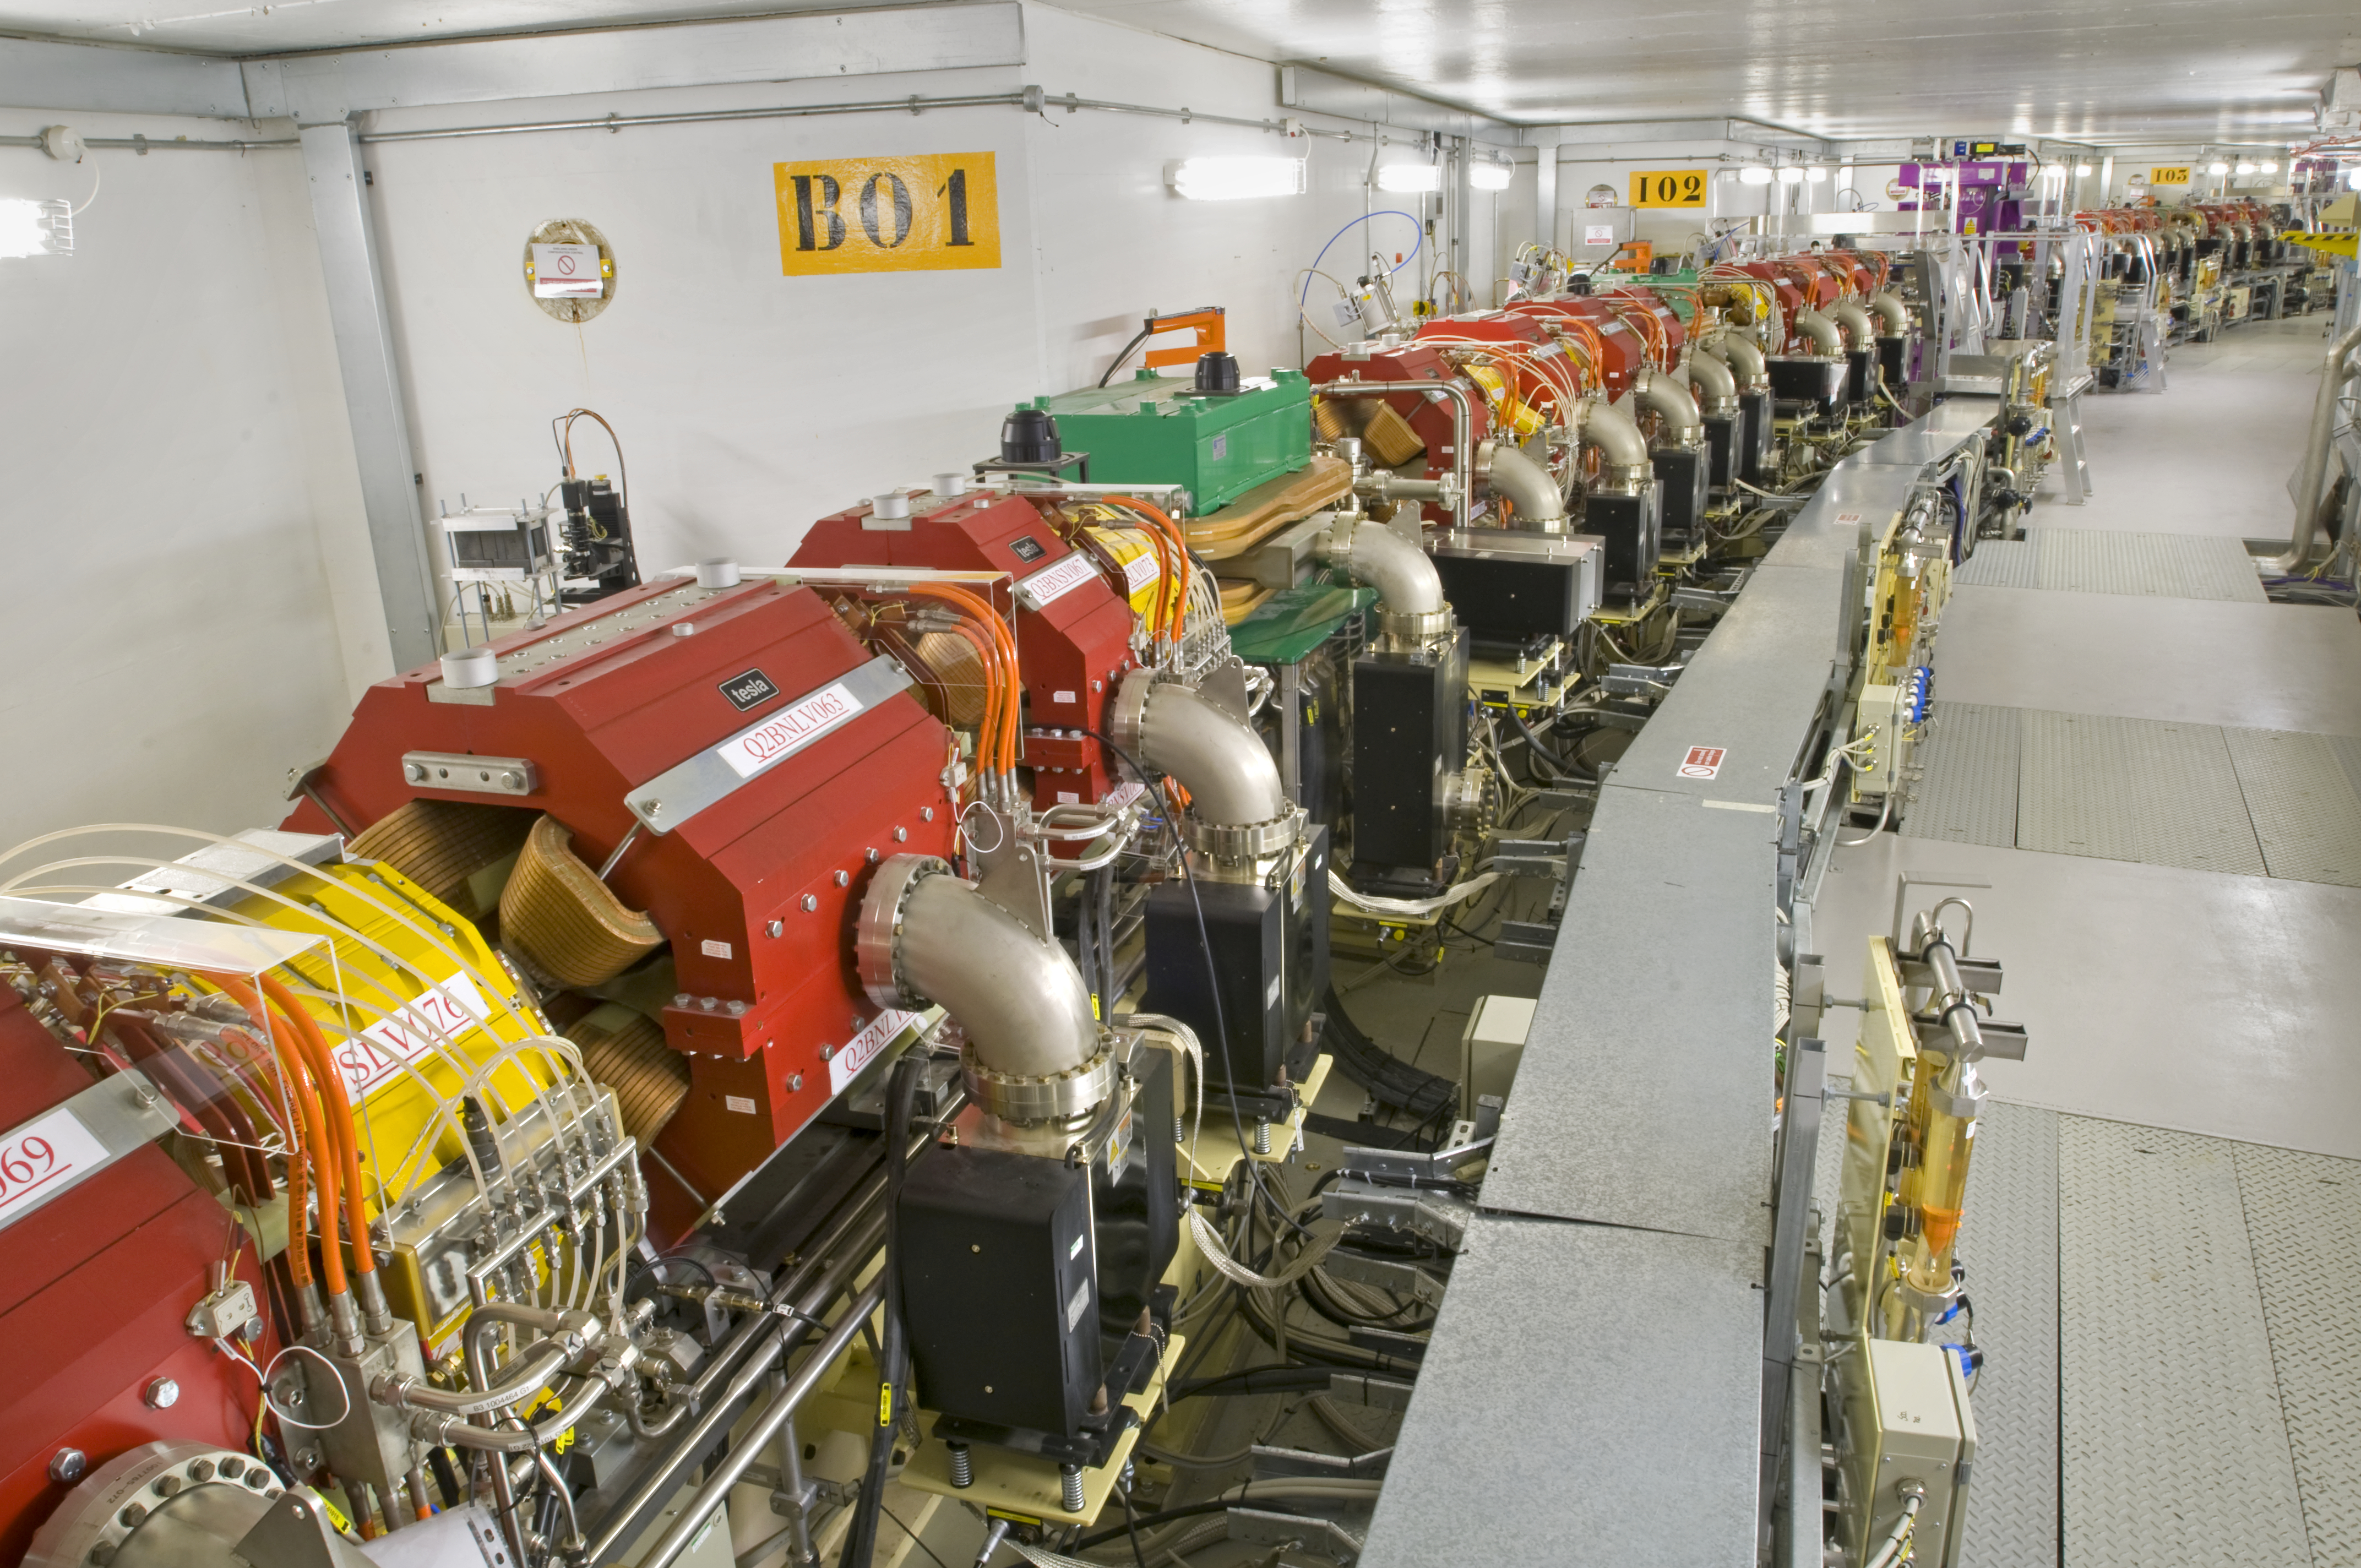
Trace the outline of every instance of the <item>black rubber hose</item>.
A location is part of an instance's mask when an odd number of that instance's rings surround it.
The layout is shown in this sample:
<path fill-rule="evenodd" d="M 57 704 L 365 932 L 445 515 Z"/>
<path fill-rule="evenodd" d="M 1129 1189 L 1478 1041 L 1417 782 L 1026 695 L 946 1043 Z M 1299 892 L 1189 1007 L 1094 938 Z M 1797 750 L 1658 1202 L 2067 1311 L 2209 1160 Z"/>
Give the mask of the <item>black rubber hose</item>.
<path fill-rule="evenodd" d="M 1458 1088 L 1454 1080 L 1422 1070 L 1387 1053 L 1355 1025 L 1332 985 L 1323 1000 L 1329 1047 L 1336 1066 L 1352 1080 L 1378 1097 L 1381 1103 L 1427 1121 L 1455 1102 Z"/>
<path fill-rule="evenodd" d="M 884 1329 L 880 1355 L 881 1395 L 878 1423 L 873 1431 L 867 1468 L 840 1561 L 840 1568 L 870 1568 L 899 1418 L 910 1393 L 905 1327 L 901 1309 L 901 1252 L 898 1234 L 898 1202 L 904 1185 L 919 1059 L 916 1050 L 906 1050 L 892 1068 L 886 1089 L 887 1167 Z"/>

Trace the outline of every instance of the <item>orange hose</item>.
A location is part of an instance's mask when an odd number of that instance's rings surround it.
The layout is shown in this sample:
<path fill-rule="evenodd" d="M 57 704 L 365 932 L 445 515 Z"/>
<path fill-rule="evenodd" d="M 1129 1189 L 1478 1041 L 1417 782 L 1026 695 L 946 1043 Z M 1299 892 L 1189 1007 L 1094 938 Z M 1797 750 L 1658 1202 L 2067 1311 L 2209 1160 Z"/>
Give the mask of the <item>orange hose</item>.
<path fill-rule="evenodd" d="M 1106 498 L 1108 504 L 1128 508 L 1148 518 L 1169 541 L 1173 551 L 1175 570 L 1167 576 L 1171 587 L 1173 611 L 1181 622 L 1177 628 L 1167 619 L 1165 634 L 1167 641 L 1177 641 L 1185 630 L 1185 609 L 1191 565 L 1184 533 L 1178 523 L 1159 508 L 1140 499 L 1128 496 L 1111 496 Z"/>
<path fill-rule="evenodd" d="M 292 1025 L 273 1009 L 266 1009 L 251 988 L 229 975 L 209 975 L 210 979 L 252 1014 L 259 1015 L 269 1028 L 280 1059 L 282 1080 L 304 1129 L 304 1156 L 313 1168 L 323 1218 L 322 1281 L 330 1296 L 341 1295 L 348 1288 L 343 1259 L 334 1231 L 339 1196 L 335 1145 L 326 1129 L 326 1117 L 309 1075 L 309 1065 Z M 302 1216 L 291 1186 L 290 1227 L 290 1257 L 302 1254 Z"/>
<path fill-rule="evenodd" d="M 989 762 L 994 772 L 1008 773 L 1016 766 L 1016 743 L 1021 718 L 1018 660 L 1012 633 L 986 600 L 964 589 L 945 584 L 924 583 L 912 585 L 913 595 L 943 600 L 965 611 L 980 626 L 988 630 L 1000 659 L 1003 719 L 995 755 Z"/>
<path fill-rule="evenodd" d="M 315 1075 L 322 1086 L 324 1113 L 327 1113 L 343 1165 L 343 1193 L 356 1269 L 360 1274 L 372 1273 L 376 1267 L 370 1245 L 352 1107 L 330 1047 L 316 1020 L 284 984 L 268 973 L 258 976 L 265 992 L 277 1010 L 286 1017 L 310 1051 Z"/>

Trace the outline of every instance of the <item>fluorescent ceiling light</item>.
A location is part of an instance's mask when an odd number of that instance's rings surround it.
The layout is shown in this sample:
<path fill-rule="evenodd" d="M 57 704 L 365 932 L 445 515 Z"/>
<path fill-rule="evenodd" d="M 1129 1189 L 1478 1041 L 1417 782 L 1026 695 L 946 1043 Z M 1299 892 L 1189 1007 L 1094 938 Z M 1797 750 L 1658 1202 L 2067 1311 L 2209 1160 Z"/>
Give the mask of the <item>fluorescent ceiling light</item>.
<path fill-rule="evenodd" d="M 1828 171 L 1825 167 L 1815 165 L 1805 168 L 1804 176 L 1808 182 L 1817 183 L 1824 181 L 1828 178 Z"/>
<path fill-rule="evenodd" d="M 2216 160 L 2208 164 L 2206 170 L 2211 175 L 2221 175 L 2229 171 L 2229 166 L 2225 161 Z"/>
<path fill-rule="evenodd" d="M 2259 165 L 2260 170 L 2265 173 L 2275 173 L 2279 171 L 2279 165 L 2276 160 L 2265 159 Z"/>
<path fill-rule="evenodd" d="M 2235 172 L 2240 175 L 2248 175 L 2257 172 L 2257 165 L 2250 161 L 2242 161 L 2235 165 Z"/>
<path fill-rule="evenodd" d="M 2088 177 L 2095 171 L 2092 165 L 2086 163 L 2080 163 L 2074 166 L 2074 174 L 2079 177 Z"/>
<path fill-rule="evenodd" d="M 1469 169 L 1469 180 L 1472 186 L 1477 190 L 1497 191 L 1505 189 L 1510 184 L 1513 175 L 1513 166 L 1485 159 L 1473 162 Z"/>
<path fill-rule="evenodd" d="M 1231 200 L 1300 194 L 1306 190 L 1306 159 L 1263 156 L 1192 157 L 1171 168 L 1168 180 L 1175 192 L 1185 199 L 1206 201 Z"/>
<path fill-rule="evenodd" d="M 1440 190 L 1442 170 L 1438 165 L 1423 163 L 1397 163 L 1381 166 L 1378 171 L 1378 183 L 1380 189 L 1400 192 L 1431 192 Z"/>
<path fill-rule="evenodd" d="M 1773 177 L 1772 171 L 1766 167 L 1756 164 L 1750 164 L 1740 168 L 1739 178 L 1742 183 L 1752 186 L 1763 186 L 1770 184 Z"/>
<path fill-rule="evenodd" d="M 1789 165 L 1779 168 L 1775 174 L 1779 183 L 1791 185 L 1804 182 L 1806 176 L 1804 169 L 1799 166 Z"/>
<path fill-rule="evenodd" d="M 53 254 L 71 255 L 72 251 L 71 209 L 64 200 L 0 199 L 0 258 L 17 258 Z"/>

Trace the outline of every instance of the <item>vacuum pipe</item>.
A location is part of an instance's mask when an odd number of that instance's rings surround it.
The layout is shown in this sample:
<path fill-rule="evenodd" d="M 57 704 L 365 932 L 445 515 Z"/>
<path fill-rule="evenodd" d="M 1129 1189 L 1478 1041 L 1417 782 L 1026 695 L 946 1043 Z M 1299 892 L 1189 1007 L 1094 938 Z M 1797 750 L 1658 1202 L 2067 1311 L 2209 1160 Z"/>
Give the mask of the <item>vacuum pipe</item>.
<path fill-rule="evenodd" d="M 1564 532 L 1566 518 L 1564 498 L 1555 479 L 1543 467 L 1512 445 L 1503 443 L 1493 444 L 1485 479 L 1493 491 L 1512 502 L 1517 528 L 1550 533 Z"/>
<path fill-rule="evenodd" d="M 1685 362 L 1683 367 L 1702 413 L 1729 413 L 1738 406 L 1737 378 L 1725 360 L 1709 354 L 1692 354 Z"/>
<path fill-rule="evenodd" d="M 862 915 L 864 936 L 873 928 L 871 906 L 883 898 L 893 900 L 890 970 L 903 999 L 938 1003 L 960 1025 L 978 1062 L 996 1073 L 1020 1078 L 1050 1078 L 1080 1069 L 1100 1052 L 1100 1030 L 1088 988 L 1073 960 L 1057 942 L 1038 936 L 1016 917 L 931 857 L 895 856 L 881 868 Z M 863 961 L 864 981 L 873 979 L 872 964 Z"/>
<path fill-rule="evenodd" d="M 1686 384 L 1672 375 L 1643 367 L 1633 380 L 1633 393 L 1642 406 L 1654 410 L 1664 422 L 1666 444 L 1677 448 L 1689 448 L 1700 444 L 1704 436 L 1699 407 Z"/>
<path fill-rule="evenodd" d="M 1349 573 L 1357 581 L 1378 590 L 1382 609 L 1390 613 L 1403 615 L 1432 615 L 1448 609 L 1433 559 L 1386 525 L 1365 522 L 1354 529 L 1345 544 L 1335 545 L 1333 533 L 1320 550 L 1323 559 Z"/>
<path fill-rule="evenodd" d="M 1829 356 L 1839 355 L 1844 351 L 1841 337 L 1836 323 L 1818 311 L 1807 307 L 1797 312 L 1793 323 L 1795 331 L 1809 339 L 1816 353 Z"/>
<path fill-rule="evenodd" d="M 1447 380 L 1339 381 L 1312 387 L 1313 395 L 1334 397 L 1381 397 L 1399 392 L 1439 392 L 1452 400 L 1454 412 L 1453 474 L 1455 494 L 1452 503 L 1455 528 L 1466 529 L 1469 524 L 1474 416 L 1474 399 L 1467 386 L 1455 378 Z"/>

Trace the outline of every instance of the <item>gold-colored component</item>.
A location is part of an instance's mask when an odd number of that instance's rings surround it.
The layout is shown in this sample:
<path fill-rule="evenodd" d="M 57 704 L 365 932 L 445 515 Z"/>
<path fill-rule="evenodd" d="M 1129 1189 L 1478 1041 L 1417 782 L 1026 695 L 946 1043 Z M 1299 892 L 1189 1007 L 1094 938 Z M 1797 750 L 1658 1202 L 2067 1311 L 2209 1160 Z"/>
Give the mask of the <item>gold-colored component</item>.
<path fill-rule="evenodd" d="M 1365 446 L 1376 463 L 1386 467 L 1396 467 L 1423 454 L 1426 449 L 1425 443 L 1390 405 L 1380 400 L 1370 400 L 1375 409 L 1362 434 Z"/>
<path fill-rule="evenodd" d="M 604 1003 L 568 1027 L 565 1035 L 581 1047 L 585 1071 L 590 1079 L 613 1090 L 625 1131 L 643 1146 L 652 1144 L 685 1100 L 690 1084 L 687 1060 L 666 1044 L 661 1025 L 645 1014 L 619 1003 Z"/>
<path fill-rule="evenodd" d="M 628 909 L 570 848 L 571 832 L 546 814 L 533 825 L 499 905 L 503 941 L 562 983 L 580 989 L 598 985 L 619 974 L 665 941 L 663 933 L 644 913 Z"/>
<path fill-rule="evenodd" d="M 346 849 L 350 860 L 387 861 L 440 902 L 468 920 L 481 920 L 498 908 L 499 890 L 532 827 L 532 817 L 526 809 L 415 798 L 396 808 L 354 839 Z"/>

